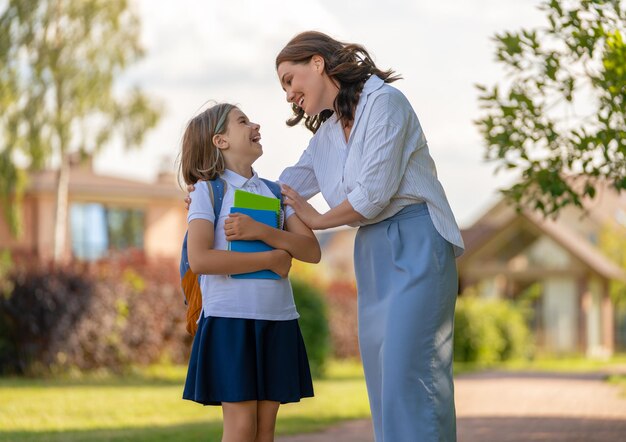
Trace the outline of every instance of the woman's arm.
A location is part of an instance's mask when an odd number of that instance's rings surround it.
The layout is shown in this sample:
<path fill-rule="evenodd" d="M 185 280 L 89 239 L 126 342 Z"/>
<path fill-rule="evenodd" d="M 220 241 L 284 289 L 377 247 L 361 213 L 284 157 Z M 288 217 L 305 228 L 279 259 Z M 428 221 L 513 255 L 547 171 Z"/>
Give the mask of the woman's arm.
<path fill-rule="evenodd" d="M 318 212 L 300 195 L 294 190 L 287 185 L 283 185 L 284 203 L 292 207 L 303 223 L 311 229 L 320 230 L 350 224 L 361 221 L 365 219 L 360 213 L 355 210 L 347 199 L 337 206 L 322 214 Z"/>
<path fill-rule="evenodd" d="M 316 141 L 315 135 L 310 141 L 309 145 L 295 165 L 288 167 L 282 172 L 278 180 L 279 184 L 285 184 L 294 189 L 305 198 L 309 199 L 321 191 L 314 171 L 313 160 L 311 152 L 314 148 Z"/>
<path fill-rule="evenodd" d="M 260 240 L 277 249 L 281 249 L 286 251 L 295 258 L 301 261 L 315 263 L 319 262 L 321 258 L 321 252 L 318 241 L 312 231 L 296 216 L 290 216 L 286 222 L 286 230 L 282 230 L 276 229 L 262 223 L 257 222 L 250 217 L 242 214 L 230 214 L 228 219 L 225 222 L 225 232 L 227 240 L 231 241 L 236 240 Z"/>
<path fill-rule="evenodd" d="M 220 275 L 247 273 L 267 269 L 275 272 L 282 278 L 286 278 L 290 270 L 292 257 L 288 252 L 278 249 L 266 252 L 244 253 L 213 249 L 214 231 L 213 223 L 203 219 L 194 219 L 189 223 L 188 232 L 188 251 L 189 263 L 192 271 L 197 274 L 216 274 Z"/>

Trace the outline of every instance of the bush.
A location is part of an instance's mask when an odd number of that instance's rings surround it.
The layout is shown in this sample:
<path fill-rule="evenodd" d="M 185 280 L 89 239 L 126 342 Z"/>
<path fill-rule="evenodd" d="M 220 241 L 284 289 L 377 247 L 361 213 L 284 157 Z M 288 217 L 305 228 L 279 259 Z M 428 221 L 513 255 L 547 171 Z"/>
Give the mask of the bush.
<path fill-rule="evenodd" d="M 184 329 L 185 310 L 176 267 L 170 263 L 149 265 L 140 260 L 102 263 L 88 266 L 79 264 L 53 268 L 26 266 L 17 266 L 8 277 L 12 289 L 0 299 L 0 373 L 45 374 L 51 371 L 75 368 L 86 370 L 101 368 L 119 371 L 133 364 L 147 364 L 166 359 L 176 362 L 187 362 L 190 341 Z"/>
<path fill-rule="evenodd" d="M 326 289 L 326 298 L 329 309 L 329 323 L 332 346 L 332 352 L 334 357 L 340 359 L 359 359 L 360 355 L 358 339 L 358 332 L 357 293 L 354 281 L 333 281 Z"/>
<path fill-rule="evenodd" d="M 531 347 L 531 336 L 526 321 L 524 310 L 516 307 L 514 303 L 504 300 L 486 300 L 467 295 L 458 298 L 455 316 L 454 345 L 454 361 L 487 364 L 503 361 L 523 358 L 529 355 Z"/>
<path fill-rule="evenodd" d="M 326 305 L 323 297 L 321 293 L 311 286 L 297 279 L 292 279 L 291 282 L 293 290 L 295 302 L 300 315 L 299 322 L 306 348 L 311 370 L 313 376 L 318 377 L 323 376 L 324 373 L 326 360 L 330 351 L 330 336 L 327 315 Z"/>

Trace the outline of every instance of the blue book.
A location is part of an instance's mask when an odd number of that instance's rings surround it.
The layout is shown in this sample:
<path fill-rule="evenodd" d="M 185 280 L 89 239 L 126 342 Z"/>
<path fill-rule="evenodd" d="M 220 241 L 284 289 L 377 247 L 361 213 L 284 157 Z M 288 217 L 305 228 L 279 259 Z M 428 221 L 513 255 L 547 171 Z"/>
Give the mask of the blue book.
<path fill-rule="evenodd" d="M 274 228 L 277 228 L 277 217 L 276 212 L 269 210 L 252 209 L 246 208 L 232 207 L 229 213 L 241 213 L 249 216 L 258 222 L 261 222 Z M 273 250 L 274 248 L 259 240 L 248 241 L 244 240 L 236 240 L 229 243 L 229 251 L 249 253 L 252 252 L 261 252 Z M 269 270 L 262 270 L 254 272 L 230 275 L 233 279 L 281 279 L 279 275 Z"/>

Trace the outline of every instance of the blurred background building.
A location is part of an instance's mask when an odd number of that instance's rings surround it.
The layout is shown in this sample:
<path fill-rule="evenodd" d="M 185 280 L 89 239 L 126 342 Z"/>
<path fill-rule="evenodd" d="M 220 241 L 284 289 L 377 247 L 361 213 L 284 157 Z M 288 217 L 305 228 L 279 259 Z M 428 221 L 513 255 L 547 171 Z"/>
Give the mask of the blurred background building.
<path fill-rule="evenodd" d="M 177 186 L 174 173 L 164 171 L 158 174 L 155 182 L 149 183 L 142 181 L 102 175 L 94 173 L 91 160 L 80 162 L 73 158 L 69 187 L 69 207 L 67 227 L 67 239 L 64 258 L 91 261 L 131 252 L 143 253 L 148 260 L 179 258 L 181 244 L 186 228 L 186 212 L 183 202 L 184 192 Z M 0 249 L 9 249 L 13 255 L 32 256 L 44 262 L 52 259 L 54 227 L 56 171 L 46 170 L 30 174 L 22 206 L 23 234 L 17 238 L 12 236 L 5 219 L 0 217 Z"/>

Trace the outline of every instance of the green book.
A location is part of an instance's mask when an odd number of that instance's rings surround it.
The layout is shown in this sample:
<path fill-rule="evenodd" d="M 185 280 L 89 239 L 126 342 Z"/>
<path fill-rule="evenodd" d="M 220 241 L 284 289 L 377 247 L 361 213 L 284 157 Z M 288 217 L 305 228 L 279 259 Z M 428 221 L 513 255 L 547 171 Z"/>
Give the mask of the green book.
<path fill-rule="evenodd" d="M 280 213 L 280 200 L 276 198 L 260 195 L 240 190 L 235 190 L 234 203 L 234 207 L 261 210 L 275 211 L 278 217 Z"/>

